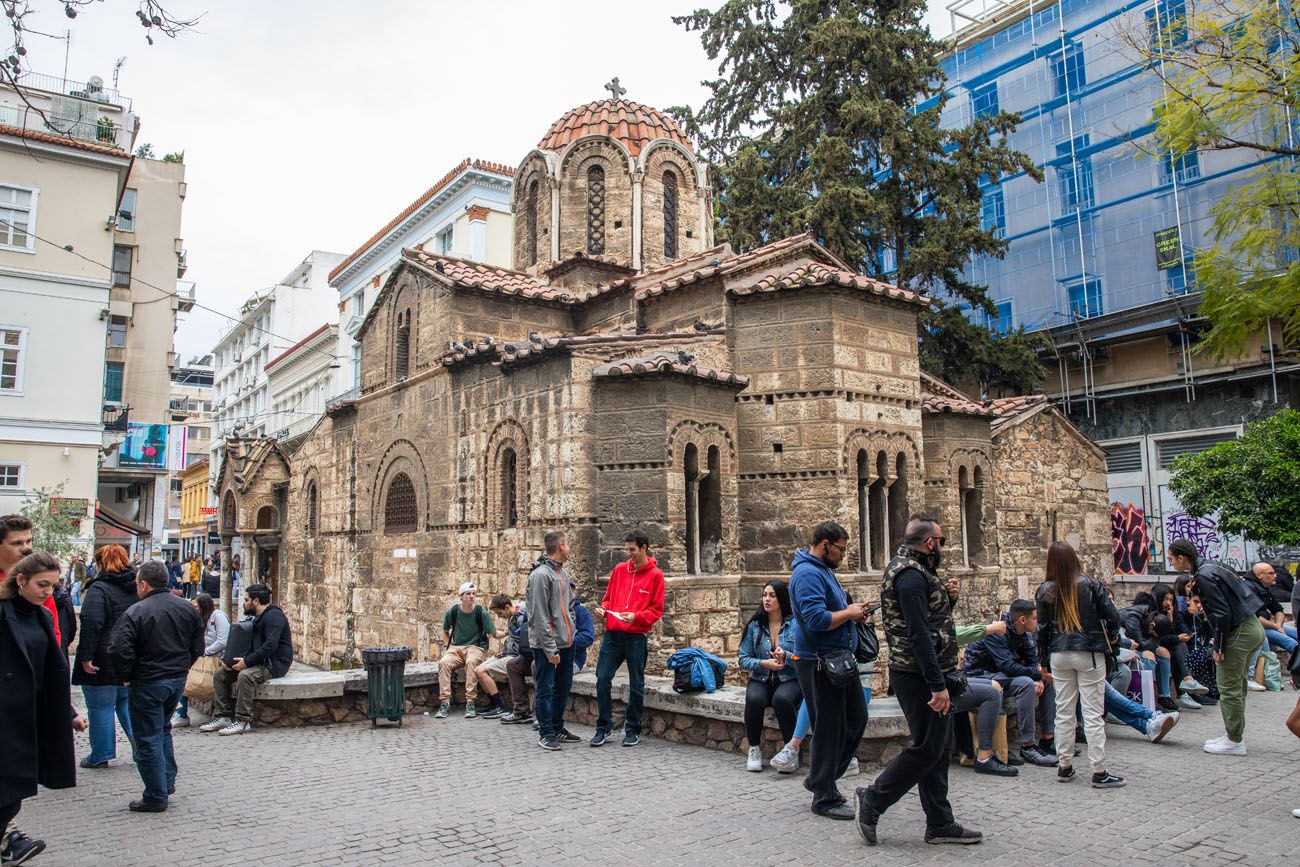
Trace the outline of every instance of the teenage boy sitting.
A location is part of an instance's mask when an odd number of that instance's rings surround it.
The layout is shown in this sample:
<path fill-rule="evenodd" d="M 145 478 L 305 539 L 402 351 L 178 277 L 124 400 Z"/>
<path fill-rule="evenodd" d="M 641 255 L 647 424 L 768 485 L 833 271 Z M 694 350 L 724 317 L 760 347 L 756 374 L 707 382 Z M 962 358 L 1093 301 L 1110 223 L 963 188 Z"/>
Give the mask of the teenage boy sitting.
<path fill-rule="evenodd" d="M 477 588 L 473 582 L 465 582 L 459 588 L 460 602 L 447 610 L 443 618 L 444 652 L 439 661 L 438 671 L 440 695 L 440 704 L 434 718 L 445 718 L 449 713 L 452 695 L 451 688 L 451 674 L 462 666 L 465 670 L 465 719 L 477 717 L 475 702 L 479 680 L 476 670 L 486 657 L 490 638 L 496 634 L 492 617 L 482 606 L 475 603 Z M 493 710 L 501 706 L 499 697 L 494 696 Z"/>

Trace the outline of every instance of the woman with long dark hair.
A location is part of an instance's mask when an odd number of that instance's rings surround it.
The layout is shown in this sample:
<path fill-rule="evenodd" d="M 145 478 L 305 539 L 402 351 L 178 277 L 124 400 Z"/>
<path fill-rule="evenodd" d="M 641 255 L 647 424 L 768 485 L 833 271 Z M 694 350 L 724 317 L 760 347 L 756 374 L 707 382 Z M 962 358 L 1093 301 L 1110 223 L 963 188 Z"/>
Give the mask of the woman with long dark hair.
<path fill-rule="evenodd" d="M 88 587 L 82 599 L 80 636 L 76 651 L 71 683 L 81 687 L 87 708 L 90 725 L 90 752 L 81 762 L 82 768 L 105 768 L 116 756 L 117 737 L 114 722 L 115 716 L 129 742 L 134 740 L 130 719 L 128 690 L 124 682 L 114 671 L 107 651 L 112 630 L 123 613 L 139 599 L 135 589 L 136 569 L 129 565 L 128 554 L 122 546 L 111 544 L 97 548 L 94 558 L 99 568 L 96 578 Z"/>
<path fill-rule="evenodd" d="M 199 611 L 200 618 L 204 625 L 204 656 L 219 656 L 224 650 L 227 642 L 231 624 L 229 618 L 217 608 L 211 596 L 207 594 L 200 594 L 191 602 Z M 191 724 L 188 715 L 188 697 L 182 694 L 175 716 L 172 721 L 172 728 L 185 727 Z"/>
<path fill-rule="evenodd" d="M 764 586 L 760 605 L 745 626 L 739 652 L 739 665 L 751 673 L 745 694 L 744 719 L 748 743 L 747 770 L 757 772 L 762 770 L 761 741 L 765 709 L 772 706 L 785 744 L 792 738 L 802 694 L 793 665 L 788 661 L 794 647 L 794 624 L 787 582 L 773 579 Z"/>
<path fill-rule="evenodd" d="M 1117 788 L 1125 785 L 1125 780 L 1106 769 L 1105 710 L 1106 661 L 1120 628 L 1120 616 L 1102 586 L 1084 574 L 1077 554 L 1067 542 L 1058 541 L 1051 545 L 1048 552 L 1045 581 L 1036 594 L 1039 626 L 1038 648 L 1045 665 L 1049 665 L 1057 690 L 1056 737 L 1059 782 L 1068 782 L 1074 778 L 1073 760 L 1076 730 L 1075 702 L 1081 705 L 1094 788 Z"/>
<path fill-rule="evenodd" d="M 43 606 L 60 580 L 60 564 L 55 557 L 39 551 L 23 558 L 6 574 L 0 587 L 0 681 L 0 730 L 4 737 L 4 772 L 0 776 L 0 831 L 19 814 L 23 800 L 36 794 L 38 783 L 50 789 L 75 787 L 76 773 L 72 730 L 85 731 L 87 723 L 72 707 L 66 655 L 55 638 L 52 619 Z M 5 863 L 20 863 L 43 851 L 45 843 L 16 834 L 7 843 L 3 853 Z"/>

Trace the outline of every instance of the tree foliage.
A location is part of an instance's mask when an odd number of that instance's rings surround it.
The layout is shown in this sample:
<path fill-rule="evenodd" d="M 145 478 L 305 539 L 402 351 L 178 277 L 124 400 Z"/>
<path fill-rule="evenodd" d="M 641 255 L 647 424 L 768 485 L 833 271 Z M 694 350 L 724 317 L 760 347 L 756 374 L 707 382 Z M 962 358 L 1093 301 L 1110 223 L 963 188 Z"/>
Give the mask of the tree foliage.
<path fill-rule="evenodd" d="M 945 303 L 996 314 L 985 288 L 967 280 L 964 273 L 971 256 L 1005 254 L 1006 242 L 982 223 L 983 185 L 1021 171 L 1042 179 L 1029 157 L 1005 143 L 1019 116 L 1004 112 L 952 129 L 939 123 L 948 98 L 938 60 L 942 48 L 923 23 L 924 0 L 727 0 L 715 12 L 704 9 L 673 20 L 698 35 L 710 59 L 719 61 L 719 78 L 705 82 L 711 94 L 699 109 L 674 108 L 713 166 L 721 238 L 744 250 L 807 229 L 836 254 L 862 273 L 949 299 Z M 972 345 L 973 332 L 941 303 L 922 329 L 923 348 L 935 374 L 951 380 L 969 379 L 983 356 L 982 386 L 996 380 L 1026 391 L 1042 382 L 1043 372 L 1023 334 L 999 339 L 986 334 Z"/>
<path fill-rule="evenodd" d="M 1221 530 L 1267 544 L 1300 545 L 1300 417 L 1300 412 L 1287 408 L 1248 426 L 1243 437 L 1216 445 L 1198 454 L 1182 455 L 1174 461 L 1169 486 L 1189 514 L 1202 516 L 1219 513 Z"/>
<path fill-rule="evenodd" d="M 1229 150 L 1258 160 L 1253 169 L 1214 203 L 1210 246 L 1194 252 L 1195 277 L 1204 296 L 1199 310 L 1212 326 L 1200 342 L 1200 350 L 1220 358 L 1240 352 L 1243 342 L 1272 325 L 1292 344 L 1300 340 L 1300 236 L 1300 36 L 1300 21 L 1295 3 L 1255 2 L 1251 0 L 1187 0 L 1185 16 L 1162 17 L 1156 35 L 1130 34 L 1130 42 L 1162 81 L 1165 96 L 1155 107 L 1156 138 L 1165 158 L 1175 164 L 1188 153 Z"/>
<path fill-rule="evenodd" d="M 59 509 L 52 508 L 52 499 L 62 497 L 64 485 L 60 484 L 52 489 L 38 488 L 26 499 L 19 512 L 33 523 L 33 550 L 49 553 L 61 559 L 66 559 L 70 554 L 80 551 L 83 546 L 77 542 L 80 535 L 76 523 L 76 518 Z"/>

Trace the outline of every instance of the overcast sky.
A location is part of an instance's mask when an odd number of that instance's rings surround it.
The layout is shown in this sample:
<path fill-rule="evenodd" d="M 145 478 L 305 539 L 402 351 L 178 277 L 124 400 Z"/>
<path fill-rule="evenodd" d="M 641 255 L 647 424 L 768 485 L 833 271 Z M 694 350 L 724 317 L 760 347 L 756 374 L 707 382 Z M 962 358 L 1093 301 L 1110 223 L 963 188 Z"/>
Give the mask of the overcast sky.
<path fill-rule="evenodd" d="M 169 0 L 165 5 L 173 14 L 204 17 L 192 32 L 146 45 L 133 0 L 107 0 L 69 22 L 58 2 L 44 0 L 28 25 L 54 34 L 72 28 L 67 77 L 81 81 L 97 74 L 110 82 L 115 59 L 126 56 L 118 87 L 143 121 L 139 141 L 152 143 L 156 154 L 184 150 L 188 185 L 182 232 L 199 303 L 232 315 L 250 292 L 277 282 L 314 248 L 348 254 L 466 155 L 514 166 L 565 110 L 608 95 L 601 86 L 616 74 L 632 99 L 660 108 L 703 101 L 702 79 L 716 74 L 695 37 L 673 24 L 669 17 L 701 6 L 701 0 L 653 0 L 649 3 L 512 0 Z M 184 359 L 208 352 L 230 320 L 197 308 L 178 328 L 175 347 Z M 62 75 L 65 42 L 31 36 L 27 43 L 34 72 Z M 930 0 L 932 26 L 939 35 L 948 32 L 947 0 Z"/>

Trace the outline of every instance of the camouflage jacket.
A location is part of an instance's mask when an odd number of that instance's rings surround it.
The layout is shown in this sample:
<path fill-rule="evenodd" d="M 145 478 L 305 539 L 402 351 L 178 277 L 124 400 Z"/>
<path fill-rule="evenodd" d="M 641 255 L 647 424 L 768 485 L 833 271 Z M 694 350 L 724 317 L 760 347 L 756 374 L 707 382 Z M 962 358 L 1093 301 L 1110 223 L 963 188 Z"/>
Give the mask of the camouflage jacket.
<path fill-rule="evenodd" d="M 914 552 L 902 546 L 885 570 L 881 596 L 881 615 L 886 638 L 890 648 L 889 669 L 910 673 L 924 674 L 914 650 L 912 637 L 902 613 L 896 588 L 896 579 L 904 572 L 910 569 L 917 571 L 926 579 L 928 592 L 926 602 L 927 620 L 930 634 L 941 672 L 946 673 L 954 671 L 957 666 L 957 642 L 950 601 L 946 588 L 936 575 L 915 559 Z"/>

